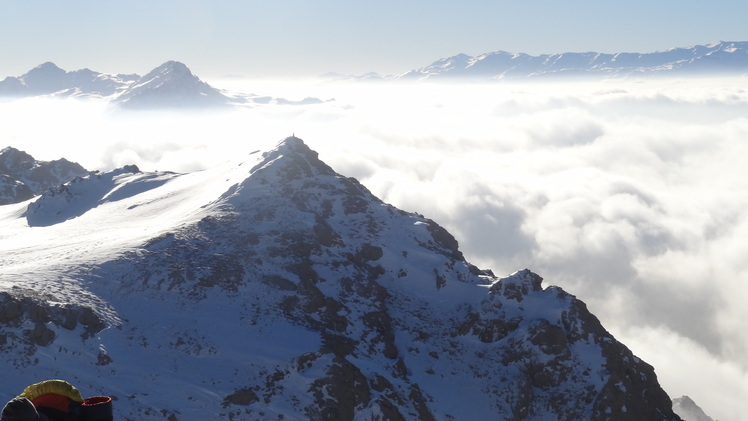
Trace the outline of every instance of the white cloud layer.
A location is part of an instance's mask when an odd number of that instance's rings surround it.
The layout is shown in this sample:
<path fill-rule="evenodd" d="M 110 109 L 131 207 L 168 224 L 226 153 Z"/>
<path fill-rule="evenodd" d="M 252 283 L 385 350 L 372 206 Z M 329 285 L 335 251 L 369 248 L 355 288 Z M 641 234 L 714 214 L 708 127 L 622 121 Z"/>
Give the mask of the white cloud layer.
<path fill-rule="evenodd" d="M 672 397 L 688 394 L 714 419 L 740 419 L 748 410 L 748 332 L 742 324 L 748 319 L 748 213 L 748 179 L 744 162 L 748 152 L 748 78 L 727 79 L 581 82 L 559 84 L 435 85 L 376 84 L 366 85 L 270 83 L 227 87 L 293 99 L 313 96 L 336 101 L 309 106 L 265 106 L 222 114 L 118 113 L 95 101 L 33 99 L 0 103 L 0 143 L 26 150 L 38 159 L 68 158 L 90 169 L 107 169 L 133 163 L 145 170 L 191 171 L 241 157 L 295 133 L 340 173 L 358 178 L 380 198 L 403 209 L 420 212 L 442 224 L 456 236 L 468 260 L 502 275 L 527 267 L 582 299 L 617 338 L 656 368 L 660 381 Z"/>

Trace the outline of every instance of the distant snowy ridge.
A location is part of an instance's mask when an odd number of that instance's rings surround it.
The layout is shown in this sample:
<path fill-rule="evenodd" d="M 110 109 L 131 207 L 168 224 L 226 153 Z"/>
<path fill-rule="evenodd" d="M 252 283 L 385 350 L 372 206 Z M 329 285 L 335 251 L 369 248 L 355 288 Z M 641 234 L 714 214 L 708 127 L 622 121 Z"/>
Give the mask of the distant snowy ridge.
<path fill-rule="evenodd" d="M 49 61 L 18 77 L 9 76 L 0 82 L 0 97 L 22 98 L 36 96 L 104 98 L 120 108 L 132 110 L 145 109 L 202 109 L 271 104 L 288 105 L 322 103 L 322 99 L 308 98 L 300 100 L 292 100 L 252 94 L 232 93 L 212 87 L 192 73 L 186 65 L 177 61 L 167 61 L 144 76 L 132 75 L 109 75 L 85 69 L 67 72 Z"/>
<path fill-rule="evenodd" d="M 6 399 L 30 383 L 49 377 L 69 379 L 85 394 L 107 394 L 116 397 L 116 417 L 135 421 L 168 419 L 443 420 L 513 419 L 596 420 L 679 420 L 651 367 L 608 333 L 583 302 L 556 286 L 544 286 L 542 277 L 526 269 L 501 278 L 466 261 L 454 237 L 431 219 L 384 204 L 356 180 L 337 173 L 300 139 L 291 136 L 264 153 L 256 152 L 241 160 L 196 173 L 142 172 L 133 166 L 79 178 L 30 201 L 0 207 L 0 360 L 4 361 Z"/>
<path fill-rule="evenodd" d="M 720 74 L 748 74 L 748 42 L 717 42 L 715 43 L 648 53 L 631 53 L 569 52 L 552 54 L 532 55 L 502 51 L 490 52 L 475 56 L 460 54 L 438 60 L 426 66 L 397 75 L 383 76 L 369 73 L 361 76 L 328 74 L 324 76 L 332 79 L 365 80 L 468 80 L 484 81 L 533 79 L 555 77 L 574 77 L 675 76 Z"/>
<path fill-rule="evenodd" d="M 108 97 L 118 94 L 139 78 L 137 75 L 110 75 L 92 71 L 88 69 L 84 69 L 68 72 L 48 61 L 38 66 L 21 76 L 15 77 L 9 76 L 0 82 L 0 96 L 22 97 L 42 95 L 73 96 L 95 96 Z"/>

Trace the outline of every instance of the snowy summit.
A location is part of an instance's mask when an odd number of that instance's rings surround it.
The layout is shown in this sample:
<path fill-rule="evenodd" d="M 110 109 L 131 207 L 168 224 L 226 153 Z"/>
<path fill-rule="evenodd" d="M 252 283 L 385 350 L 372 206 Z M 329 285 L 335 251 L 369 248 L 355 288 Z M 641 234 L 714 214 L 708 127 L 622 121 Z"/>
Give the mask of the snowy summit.
<path fill-rule="evenodd" d="M 113 101 L 125 108 L 136 109 L 151 108 L 214 107 L 226 106 L 230 104 L 231 99 L 198 78 L 182 63 L 174 61 L 168 61 L 139 79 Z"/>
<path fill-rule="evenodd" d="M 503 278 L 466 262 L 454 237 L 434 221 L 381 202 L 356 180 L 338 174 L 301 140 L 290 136 L 270 151 L 250 153 L 244 160 L 195 173 L 145 173 L 132 166 L 110 172 L 89 174 L 21 203 L 0 206 L 0 355 L 6 366 L 6 392 L 18 389 L 50 376 L 69 380 L 85 393 L 115 396 L 115 418 L 135 420 L 179 419 L 448 420 L 506 419 L 603 420 L 678 420 L 652 368 L 609 334 L 582 302 L 560 288 L 543 285 L 543 279 L 526 268 Z"/>

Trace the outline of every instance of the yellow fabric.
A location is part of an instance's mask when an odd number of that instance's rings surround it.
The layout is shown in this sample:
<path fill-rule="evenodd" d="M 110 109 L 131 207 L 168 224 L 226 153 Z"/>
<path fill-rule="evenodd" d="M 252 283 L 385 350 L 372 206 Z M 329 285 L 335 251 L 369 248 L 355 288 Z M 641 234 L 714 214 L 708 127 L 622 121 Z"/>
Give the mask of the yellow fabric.
<path fill-rule="evenodd" d="M 32 401 L 41 395 L 52 393 L 65 396 L 76 402 L 84 402 L 81 393 L 76 388 L 66 381 L 60 380 L 47 380 L 42 382 L 31 385 L 25 388 L 23 392 L 19 397 L 24 397 Z"/>

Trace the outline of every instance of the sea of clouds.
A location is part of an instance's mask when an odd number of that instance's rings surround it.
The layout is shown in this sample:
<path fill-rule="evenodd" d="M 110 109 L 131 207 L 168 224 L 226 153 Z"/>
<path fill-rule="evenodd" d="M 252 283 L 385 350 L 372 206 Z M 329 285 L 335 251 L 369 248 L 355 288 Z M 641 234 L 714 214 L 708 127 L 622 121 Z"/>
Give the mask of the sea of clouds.
<path fill-rule="evenodd" d="M 312 95 L 327 102 L 311 105 L 264 105 L 218 113 L 121 112 L 98 100 L 26 99 L 0 102 L 0 147 L 11 146 L 27 151 L 37 159 L 50 160 L 64 157 L 92 169 L 104 170 L 135 163 L 143 170 L 196 171 L 270 147 L 292 133 L 304 140 L 327 163 L 343 175 L 356 177 L 380 198 L 404 210 L 418 212 L 437 221 L 456 236 L 468 261 L 503 275 L 527 267 L 585 301 L 610 332 L 656 369 L 659 380 L 671 397 L 690 395 L 713 419 L 738 420 L 748 412 L 748 305 L 748 166 L 748 77 L 727 78 L 578 81 L 547 83 L 432 84 L 259 81 L 210 81 L 219 88 L 298 100 Z"/>

